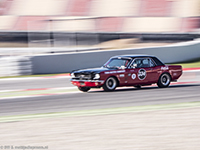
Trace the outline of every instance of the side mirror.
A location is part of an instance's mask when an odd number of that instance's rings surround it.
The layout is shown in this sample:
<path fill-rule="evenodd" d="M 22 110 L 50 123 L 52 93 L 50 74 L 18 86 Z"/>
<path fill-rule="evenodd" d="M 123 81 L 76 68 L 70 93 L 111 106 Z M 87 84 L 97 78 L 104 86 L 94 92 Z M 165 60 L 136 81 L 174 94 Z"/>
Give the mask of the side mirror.
<path fill-rule="evenodd" d="M 133 68 L 137 68 L 137 64 L 133 64 Z"/>
<path fill-rule="evenodd" d="M 126 69 L 126 67 L 124 66 L 119 67 L 122 69 Z"/>

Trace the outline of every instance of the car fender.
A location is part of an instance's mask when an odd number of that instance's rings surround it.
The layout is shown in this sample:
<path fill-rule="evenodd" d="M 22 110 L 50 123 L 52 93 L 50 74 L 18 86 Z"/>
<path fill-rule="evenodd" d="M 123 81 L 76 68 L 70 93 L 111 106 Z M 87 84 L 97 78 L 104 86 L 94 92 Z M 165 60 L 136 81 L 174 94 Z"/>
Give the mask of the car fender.
<path fill-rule="evenodd" d="M 170 77 L 172 81 L 172 77 L 170 72 L 171 72 L 169 69 L 168 71 L 164 71 L 160 73 L 158 80 L 159 80 L 162 75 L 166 73 L 166 75 L 167 73 Z"/>
<path fill-rule="evenodd" d="M 110 74 L 108 77 L 107 75 L 105 79 L 104 80 L 104 84 L 106 80 L 110 77 L 114 77 L 117 81 L 117 84 L 119 87 L 120 81 L 119 77 L 115 76 L 117 75 Z"/>

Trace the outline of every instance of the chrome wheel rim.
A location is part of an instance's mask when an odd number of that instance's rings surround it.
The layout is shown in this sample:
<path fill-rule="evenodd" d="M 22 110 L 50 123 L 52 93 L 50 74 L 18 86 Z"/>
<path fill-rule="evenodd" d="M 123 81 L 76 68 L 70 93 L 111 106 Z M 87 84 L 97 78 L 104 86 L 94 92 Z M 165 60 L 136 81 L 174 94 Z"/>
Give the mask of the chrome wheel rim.
<path fill-rule="evenodd" d="M 161 81 L 162 85 L 167 86 L 170 82 L 170 78 L 168 74 L 163 74 L 161 77 Z"/>
<path fill-rule="evenodd" d="M 109 78 L 106 82 L 106 84 L 107 88 L 111 90 L 115 88 L 117 84 L 115 79 L 113 78 Z"/>

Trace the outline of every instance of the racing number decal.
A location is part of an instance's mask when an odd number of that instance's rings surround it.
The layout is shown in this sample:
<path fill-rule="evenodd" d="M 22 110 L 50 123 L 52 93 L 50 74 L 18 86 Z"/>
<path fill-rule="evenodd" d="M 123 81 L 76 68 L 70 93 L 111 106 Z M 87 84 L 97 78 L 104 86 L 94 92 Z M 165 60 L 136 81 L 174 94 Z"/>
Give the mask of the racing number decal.
<path fill-rule="evenodd" d="M 146 70 L 144 69 L 140 69 L 138 72 L 138 77 L 140 80 L 144 80 L 146 77 Z"/>
<path fill-rule="evenodd" d="M 136 74 L 133 73 L 131 77 L 132 77 L 133 81 L 136 77 Z"/>

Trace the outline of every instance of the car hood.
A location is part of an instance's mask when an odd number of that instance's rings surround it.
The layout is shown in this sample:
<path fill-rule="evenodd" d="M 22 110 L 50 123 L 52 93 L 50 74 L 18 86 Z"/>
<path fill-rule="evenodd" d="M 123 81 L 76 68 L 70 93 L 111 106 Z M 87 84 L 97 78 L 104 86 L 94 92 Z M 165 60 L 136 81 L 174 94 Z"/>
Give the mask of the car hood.
<path fill-rule="evenodd" d="M 102 67 L 98 68 L 94 68 L 84 69 L 74 71 L 71 73 L 99 73 L 104 71 L 113 70 L 113 69 Z"/>

